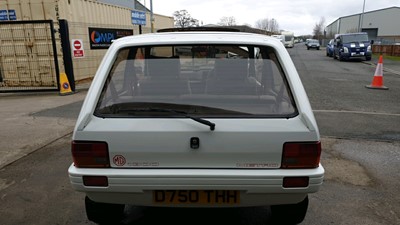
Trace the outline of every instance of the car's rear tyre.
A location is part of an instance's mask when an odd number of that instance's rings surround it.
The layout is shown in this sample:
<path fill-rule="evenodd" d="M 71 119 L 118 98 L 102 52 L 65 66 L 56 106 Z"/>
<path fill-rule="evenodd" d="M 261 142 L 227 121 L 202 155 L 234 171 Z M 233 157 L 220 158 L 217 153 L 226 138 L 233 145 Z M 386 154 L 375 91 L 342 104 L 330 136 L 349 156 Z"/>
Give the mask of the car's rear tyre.
<path fill-rule="evenodd" d="M 103 203 L 95 202 L 91 200 L 86 196 L 85 199 L 85 205 L 87 218 L 91 221 L 100 224 L 112 224 L 119 223 L 123 218 L 125 205 L 121 204 L 115 204 Z"/>
<path fill-rule="evenodd" d="M 366 57 L 366 61 L 370 61 L 371 59 L 371 57 Z"/>
<path fill-rule="evenodd" d="M 283 224 L 287 225 L 292 224 L 297 224 L 301 223 L 304 219 L 306 215 L 308 207 L 309 200 L 307 196 L 304 200 L 296 204 L 281 205 L 277 205 L 271 206 L 272 220 L 274 224 Z"/>

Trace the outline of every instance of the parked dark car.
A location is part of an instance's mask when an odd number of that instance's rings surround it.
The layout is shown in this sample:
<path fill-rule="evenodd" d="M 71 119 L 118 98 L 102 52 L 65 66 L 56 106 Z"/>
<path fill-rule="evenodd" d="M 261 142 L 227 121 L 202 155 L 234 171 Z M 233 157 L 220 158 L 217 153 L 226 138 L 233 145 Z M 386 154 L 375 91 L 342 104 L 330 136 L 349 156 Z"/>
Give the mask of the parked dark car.
<path fill-rule="evenodd" d="M 331 39 L 328 43 L 326 47 L 326 56 L 333 57 L 334 51 L 334 39 Z"/>
<path fill-rule="evenodd" d="M 341 61 L 353 59 L 359 59 L 363 60 L 370 61 L 372 56 L 372 49 L 371 45 L 374 43 L 373 40 L 370 41 L 366 32 L 362 32 L 360 33 L 353 33 L 339 34 L 335 35 L 334 46 L 334 51 L 333 58 Z"/>

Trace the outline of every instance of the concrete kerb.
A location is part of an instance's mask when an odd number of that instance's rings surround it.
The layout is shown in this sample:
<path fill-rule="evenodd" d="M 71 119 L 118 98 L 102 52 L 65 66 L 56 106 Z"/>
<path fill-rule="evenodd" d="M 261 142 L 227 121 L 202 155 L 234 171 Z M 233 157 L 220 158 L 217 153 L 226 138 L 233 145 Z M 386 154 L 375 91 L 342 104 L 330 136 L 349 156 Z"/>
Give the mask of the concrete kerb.
<path fill-rule="evenodd" d="M 388 72 L 393 74 L 398 75 L 400 76 L 400 67 L 400 63 L 398 63 L 399 65 L 393 65 L 396 63 L 389 61 L 391 62 L 389 67 L 391 66 L 392 66 L 392 67 L 392 68 L 388 68 L 386 65 L 385 67 L 385 59 L 383 62 L 383 70 L 384 72 Z M 369 61 L 361 61 L 365 64 L 369 65 L 373 67 L 376 67 L 377 65 L 377 63 Z M 393 67 L 397 67 L 395 68 L 394 69 Z"/>

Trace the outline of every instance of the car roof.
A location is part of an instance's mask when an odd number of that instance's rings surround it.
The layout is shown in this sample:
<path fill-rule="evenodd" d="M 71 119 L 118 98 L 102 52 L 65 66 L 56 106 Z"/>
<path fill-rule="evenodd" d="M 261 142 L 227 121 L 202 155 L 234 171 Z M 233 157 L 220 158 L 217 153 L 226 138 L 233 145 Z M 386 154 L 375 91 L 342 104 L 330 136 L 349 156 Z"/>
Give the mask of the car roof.
<path fill-rule="evenodd" d="M 355 35 L 360 34 L 367 35 L 367 33 L 365 32 L 358 32 L 354 33 L 348 33 L 336 34 L 335 37 L 336 38 L 339 36 L 344 36 Z"/>
<path fill-rule="evenodd" d="M 221 27 L 187 27 L 183 28 L 165 28 L 157 30 L 157 32 L 178 32 L 195 31 L 223 31 L 236 32 L 240 32 L 240 30 L 235 28 Z"/>
<path fill-rule="evenodd" d="M 362 34 L 368 34 L 365 32 L 358 32 L 354 33 L 350 33 L 340 34 L 343 35 L 349 35 Z"/>
<path fill-rule="evenodd" d="M 257 45 L 266 45 L 274 46 L 280 48 L 281 42 L 275 38 L 266 35 L 260 34 L 241 32 L 217 31 L 184 31 L 182 32 L 168 32 L 150 33 L 138 35 L 129 36 L 120 38 L 114 41 L 113 44 L 118 46 L 123 45 L 152 45 L 187 44 L 222 44 Z"/>

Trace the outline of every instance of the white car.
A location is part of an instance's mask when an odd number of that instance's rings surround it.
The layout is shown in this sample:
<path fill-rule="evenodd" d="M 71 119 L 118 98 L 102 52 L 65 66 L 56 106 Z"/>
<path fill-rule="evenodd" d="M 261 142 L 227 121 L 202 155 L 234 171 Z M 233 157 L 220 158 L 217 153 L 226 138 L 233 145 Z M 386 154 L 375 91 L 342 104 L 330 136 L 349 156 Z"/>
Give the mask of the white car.
<path fill-rule="evenodd" d="M 97 223 L 114 222 L 124 218 L 124 205 L 176 207 L 234 207 L 271 206 L 272 218 L 283 223 L 300 223 L 306 215 L 308 204 L 308 194 L 317 192 L 323 183 L 324 169 L 320 163 L 321 147 L 319 131 L 307 96 L 295 67 L 287 51 L 279 40 L 264 35 L 235 32 L 192 31 L 153 33 L 121 38 L 115 41 L 108 50 L 95 76 L 81 109 L 72 137 L 72 152 L 73 162 L 68 171 L 71 184 L 74 190 L 86 193 L 85 204 L 88 219 Z"/>

